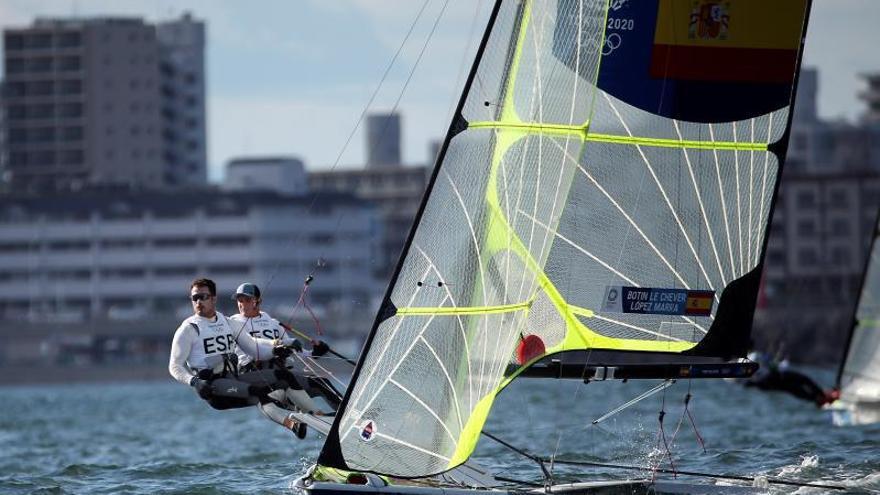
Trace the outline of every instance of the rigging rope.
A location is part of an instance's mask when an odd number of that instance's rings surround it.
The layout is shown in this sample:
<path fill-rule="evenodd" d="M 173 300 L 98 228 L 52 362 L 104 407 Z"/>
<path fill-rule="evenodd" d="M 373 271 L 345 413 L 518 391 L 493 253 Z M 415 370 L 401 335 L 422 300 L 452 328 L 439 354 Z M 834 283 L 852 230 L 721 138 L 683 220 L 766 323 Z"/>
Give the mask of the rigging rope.
<path fill-rule="evenodd" d="M 767 483 L 791 486 L 819 488 L 835 490 L 847 490 L 846 486 L 797 481 L 793 480 L 785 480 L 780 478 L 759 476 L 753 477 L 730 474 L 721 474 L 675 469 L 666 469 L 658 467 L 648 467 L 595 462 L 553 458 L 552 462 L 556 464 L 589 467 L 598 467 L 616 469 L 652 472 L 651 483 L 655 482 L 654 475 L 658 473 L 671 474 L 675 477 L 679 475 L 710 478 L 715 479 L 734 480 L 754 483 L 759 480 L 766 480 Z M 514 452 L 536 462 L 541 467 L 546 484 L 542 485 L 494 476 L 497 480 L 517 483 L 529 486 L 545 486 L 551 475 L 545 468 L 545 463 L 552 460 L 531 454 L 510 444 L 496 436 L 484 430 L 482 434 Z"/>
<path fill-rule="evenodd" d="M 314 273 L 316 269 L 324 265 L 323 259 L 319 259 L 317 264 L 305 279 L 298 300 L 286 322 L 281 326 L 289 333 L 293 333 L 293 328 L 291 324 L 295 313 L 299 306 L 303 305 L 309 313 L 313 320 L 316 326 L 316 334 L 319 336 L 324 335 L 317 317 L 311 309 L 306 300 L 306 296 L 311 283 L 314 279 Z M 309 337 L 301 332 L 296 332 L 305 338 L 307 338 L 314 344 L 317 340 Z"/>
<path fill-rule="evenodd" d="M 660 450 L 661 439 L 665 452 L 661 452 L 660 456 L 652 472 L 652 483 L 654 480 L 658 469 L 662 464 L 664 457 L 668 456 L 673 476 L 676 477 L 676 470 L 673 457 L 666 436 L 664 427 L 665 409 L 665 390 L 664 388 L 661 401 L 661 409 L 658 414 L 659 429 L 658 434 L 658 438 L 656 450 Z"/>
<path fill-rule="evenodd" d="M 552 472 L 546 468 L 545 463 L 548 460 L 531 454 L 523 450 L 518 448 L 483 429 L 481 434 L 493 440 L 516 453 L 536 462 L 539 466 L 542 472 L 544 479 L 544 487 L 547 488 L 554 483 L 552 481 L 553 479 Z M 551 462 L 551 467 L 553 462 L 552 457 L 549 461 Z"/>
<path fill-rule="evenodd" d="M 382 75 L 337 155 L 329 171 L 334 171 L 340 163 L 341 159 L 361 125 L 387 78 L 428 5 L 431 0 L 425 0 L 412 22 L 406 34 L 385 69 Z M 308 281 L 302 290 L 299 301 L 288 318 L 288 322 L 292 320 L 299 305 L 304 299 L 305 293 L 308 289 Z M 319 191 L 314 195 L 305 213 L 307 217 L 311 212 L 321 195 Z M 270 287 L 281 265 L 281 261 L 279 260 L 266 283 L 266 288 Z M 326 265 L 321 256 L 306 280 L 313 279 L 316 270 Z M 318 330 L 318 335 L 322 334 L 318 320 L 311 308 L 306 306 L 307 310 L 316 323 Z M 409 82 L 409 78 L 400 92 L 394 106 L 395 110 Z M 301 238 L 301 233 L 289 240 L 288 247 L 292 247 Z M 337 220 L 333 232 L 338 232 L 343 215 L 337 215 Z M 419 62 L 421 55 L 410 72 L 410 79 Z M 443 14 L 442 10 L 434 24 L 435 28 Z M 429 40 L 433 34 L 433 29 L 427 39 Z M 382 131 L 383 136 L 387 126 Z"/>
<path fill-rule="evenodd" d="M 337 168 L 344 154 L 383 85 L 415 29 L 424 12 L 431 0 L 425 0 L 412 22 L 407 32 L 387 66 L 344 143 L 329 170 L 331 172 Z M 324 266 L 323 258 L 319 257 L 318 261 L 308 276 L 296 305 L 287 319 L 288 325 L 285 330 L 294 332 L 300 336 L 312 342 L 317 341 L 304 333 L 294 330 L 289 324 L 301 302 L 316 324 L 318 336 L 323 334 L 318 318 L 305 299 L 310 283 L 313 279 L 316 271 Z M 446 0 L 441 11 L 437 16 L 432 29 L 423 46 L 421 52 L 395 102 L 395 111 L 429 42 L 448 4 Z M 282 261 L 278 260 L 264 285 L 264 291 L 271 287 L 280 269 Z M 321 196 L 319 192 L 313 195 L 305 212 L 306 217 L 310 214 Z M 288 239 L 287 248 L 296 245 L 302 236 L 302 232 Z M 356 366 L 354 361 L 328 348 L 328 352 Z M 338 215 L 333 232 L 338 232 L 343 215 Z M 236 342 L 248 322 L 244 322 L 235 334 Z"/>
<path fill-rule="evenodd" d="M 591 425 L 595 425 L 625 409 L 669 387 L 675 383 L 675 380 L 670 380 L 668 379 L 655 386 L 623 404 L 620 406 L 604 414 L 598 418 L 592 421 Z"/>
<path fill-rule="evenodd" d="M 702 449 L 704 454 L 707 453 L 704 441 L 696 425 L 695 420 L 689 408 L 689 404 L 692 397 L 693 397 L 691 393 L 692 379 L 688 379 L 688 389 L 684 401 L 684 406 L 681 417 L 680 417 L 675 430 L 673 433 L 671 442 L 674 446 L 675 438 L 676 438 L 684 419 L 685 415 L 687 416 L 694 430 L 696 437 L 698 443 Z"/>
<path fill-rule="evenodd" d="M 554 462 L 560 464 L 578 466 L 611 468 L 616 469 L 659 472 L 666 474 L 681 475 L 743 481 L 754 483 L 757 478 L 765 479 L 768 483 L 802 487 L 810 487 L 837 490 L 848 490 L 846 486 L 814 483 L 780 479 L 781 478 L 761 477 L 751 477 L 739 475 L 729 475 L 691 471 L 679 470 L 669 470 L 661 468 L 636 466 L 573 460 L 558 459 Z"/>
<path fill-rule="evenodd" d="M 394 65 L 431 0 L 425 0 L 422 5 L 395 53 L 353 127 L 330 169 L 331 172 L 338 166 L 344 153 L 364 119 Z M 424 55 L 449 4 L 449 0 L 445 0 L 440 11 L 437 15 L 416 59 L 391 109 L 391 114 L 396 111 Z M 319 261 L 306 279 L 298 301 L 287 320 L 289 325 L 301 303 L 315 323 L 318 335 L 323 335 L 319 320 L 305 298 L 310 282 L 314 279 L 315 271 L 325 266 L 323 258 L 319 256 Z M 306 212 L 307 216 L 321 195 L 319 193 L 314 195 Z M 274 279 L 280 265 L 280 260 L 267 282 L 267 288 Z M 343 215 L 338 215 L 333 232 L 338 232 Z M 380 133 L 380 138 L 385 134 L 390 122 L 386 122 Z M 333 352 L 337 356 L 351 362 L 352 360 Z M 298 236 L 290 241 L 291 246 L 299 237 Z M 314 342 L 313 338 L 305 337 Z"/>

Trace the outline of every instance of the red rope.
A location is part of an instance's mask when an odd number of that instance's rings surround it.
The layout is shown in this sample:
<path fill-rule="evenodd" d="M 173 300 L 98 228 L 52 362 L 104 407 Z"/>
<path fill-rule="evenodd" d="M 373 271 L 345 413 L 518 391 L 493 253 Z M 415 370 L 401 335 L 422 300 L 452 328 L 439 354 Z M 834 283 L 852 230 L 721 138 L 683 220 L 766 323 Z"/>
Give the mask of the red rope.
<path fill-rule="evenodd" d="M 665 415 L 665 411 L 660 411 L 659 418 L 660 430 L 659 432 L 662 439 L 665 450 L 665 455 L 669 457 L 670 466 L 673 472 L 673 478 L 677 477 L 676 468 L 674 463 L 674 459 L 670 448 L 666 438 L 665 430 L 663 424 L 663 420 Z M 662 455 L 660 463 L 662 463 Z"/>
<path fill-rule="evenodd" d="M 656 449 L 660 451 L 660 442 L 662 441 L 665 453 L 661 455 L 655 466 L 652 467 L 652 475 L 651 479 L 652 483 L 655 481 L 657 472 L 662 464 L 664 457 L 668 456 L 673 476 L 673 479 L 677 477 L 676 469 L 673 456 L 669 447 L 669 443 L 667 441 L 664 427 L 665 409 L 665 390 L 664 392 L 658 417 L 659 426 L 657 446 Z"/>
<path fill-rule="evenodd" d="M 689 393 L 685 402 L 685 410 L 693 428 L 698 442 L 702 449 L 704 454 L 707 452 L 704 441 L 698 429 L 693 416 L 689 409 L 688 404 L 690 397 Z"/>
<path fill-rule="evenodd" d="M 290 324 L 297 310 L 302 305 L 310 315 L 316 327 L 316 334 L 319 336 L 324 335 L 318 318 L 308 304 L 306 297 L 310 284 L 314 279 L 313 275 L 309 274 L 305 280 L 299 298 L 292 311 L 286 325 L 282 325 L 288 332 L 295 335 L 290 326 Z M 316 338 L 309 338 L 314 343 L 320 341 Z"/>
<path fill-rule="evenodd" d="M 304 301 L 303 305 L 308 312 L 312 318 L 316 326 L 316 332 L 318 336 L 323 335 L 323 331 L 321 327 L 318 319 L 307 302 Z"/>

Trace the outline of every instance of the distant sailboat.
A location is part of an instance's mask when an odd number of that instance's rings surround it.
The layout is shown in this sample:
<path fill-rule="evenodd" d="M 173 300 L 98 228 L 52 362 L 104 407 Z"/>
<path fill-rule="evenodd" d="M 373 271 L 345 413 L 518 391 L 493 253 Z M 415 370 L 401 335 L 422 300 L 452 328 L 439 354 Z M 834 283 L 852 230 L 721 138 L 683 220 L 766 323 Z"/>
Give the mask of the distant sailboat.
<path fill-rule="evenodd" d="M 750 0 L 509 0 L 497 1 L 419 211 L 343 401 L 331 425 L 317 465 L 298 485 L 313 495 L 348 492 L 441 494 L 491 489 L 501 493 L 532 489 L 493 477 L 469 461 L 496 397 L 513 379 L 524 375 L 600 379 L 717 378 L 752 374 L 755 365 L 731 362 L 747 353 L 770 216 L 789 136 L 792 102 L 809 8 L 809 0 L 763 2 Z M 616 484 L 636 492 L 725 493 L 734 489 L 642 480 Z M 546 490 L 584 493 L 610 488 L 607 482 L 556 486 L 545 470 Z"/>
<path fill-rule="evenodd" d="M 839 399 L 831 405 L 834 423 L 840 425 L 867 424 L 880 422 L 880 245 L 877 241 L 880 236 L 880 226 L 875 222 L 871 245 L 862 281 L 860 293 L 846 347 L 844 358 L 839 368 L 836 381 L 836 387 L 840 395 Z"/>

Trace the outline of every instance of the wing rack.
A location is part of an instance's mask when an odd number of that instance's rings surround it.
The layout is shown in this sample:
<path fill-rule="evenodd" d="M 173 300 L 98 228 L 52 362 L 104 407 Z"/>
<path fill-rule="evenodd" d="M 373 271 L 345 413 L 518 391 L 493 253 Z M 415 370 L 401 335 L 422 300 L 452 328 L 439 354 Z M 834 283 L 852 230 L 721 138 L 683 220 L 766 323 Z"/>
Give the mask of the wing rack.
<path fill-rule="evenodd" d="M 623 380 L 635 379 L 744 378 L 750 377 L 759 368 L 758 364 L 750 361 L 732 362 L 720 359 L 672 354 L 592 350 L 592 352 L 576 351 L 549 356 L 535 363 L 521 373 L 520 377 L 538 378 L 581 379 L 586 382 L 616 379 Z M 518 365 L 510 365 L 507 370 L 509 375 L 517 369 Z"/>

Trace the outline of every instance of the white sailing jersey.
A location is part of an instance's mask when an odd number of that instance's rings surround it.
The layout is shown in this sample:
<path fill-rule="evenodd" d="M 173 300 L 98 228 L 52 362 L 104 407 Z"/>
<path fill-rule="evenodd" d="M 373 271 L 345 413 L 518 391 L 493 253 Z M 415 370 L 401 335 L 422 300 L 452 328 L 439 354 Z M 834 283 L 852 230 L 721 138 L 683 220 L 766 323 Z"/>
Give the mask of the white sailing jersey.
<path fill-rule="evenodd" d="M 292 343 L 294 339 L 289 333 L 284 330 L 279 321 L 273 318 L 266 313 L 261 311 L 258 317 L 248 317 L 238 314 L 229 317 L 230 322 L 234 335 L 241 333 L 246 333 L 255 338 L 274 339 L 280 339 L 283 345 L 288 345 Z M 237 350 L 239 366 L 244 366 L 255 359 L 240 348 Z M 256 360 L 264 360 L 269 358 L 271 355 L 257 357 Z"/>
<path fill-rule="evenodd" d="M 232 326 L 224 315 L 217 313 L 215 318 L 211 319 L 194 315 L 184 320 L 175 332 L 169 362 L 169 372 L 178 381 L 188 385 L 197 370 L 211 368 L 216 372 L 223 371 L 223 356 L 234 354 L 239 349 L 249 356 L 255 356 L 262 360 L 272 355 L 272 342 L 266 339 L 256 338 L 245 332 L 236 335 Z"/>

